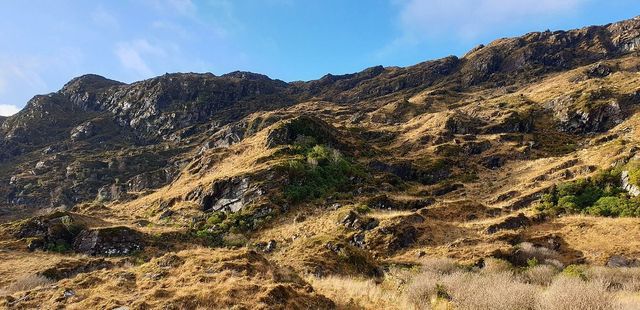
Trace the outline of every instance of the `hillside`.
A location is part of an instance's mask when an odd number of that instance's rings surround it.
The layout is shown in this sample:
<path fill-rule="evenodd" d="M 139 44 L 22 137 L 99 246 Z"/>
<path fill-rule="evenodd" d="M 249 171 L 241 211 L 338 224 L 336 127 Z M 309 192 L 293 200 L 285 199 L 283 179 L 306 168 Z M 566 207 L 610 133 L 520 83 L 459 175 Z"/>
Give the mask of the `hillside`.
<path fill-rule="evenodd" d="M 476 47 L 462 57 L 452 56 L 407 67 L 374 67 L 349 75 L 327 75 L 315 81 L 289 83 L 246 71 L 220 75 L 177 72 L 126 85 L 94 74 L 74 78 L 58 92 L 36 96 L 16 115 L 0 120 L 0 265 L 1 304 L 7 308 L 195 309 L 200 308 L 342 308 L 467 307 L 452 281 L 464 281 L 431 268 L 434 261 L 474 277 L 497 264 L 520 275 L 542 265 L 567 274 L 578 268 L 588 286 L 597 267 L 621 268 L 636 282 L 640 276 L 640 205 L 640 22 L 640 18 L 569 31 L 537 32 Z M 631 308 L 640 304 L 639 286 L 630 288 L 621 280 L 605 294 Z M 427 274 L 452 287 L 447 291 L 414 296 L 415 278 Z M 526 283 L 526 290 L 551 292 L 556 282 Z M 378 294 L 366 297 L 344 292 L 357 289 Z"/>

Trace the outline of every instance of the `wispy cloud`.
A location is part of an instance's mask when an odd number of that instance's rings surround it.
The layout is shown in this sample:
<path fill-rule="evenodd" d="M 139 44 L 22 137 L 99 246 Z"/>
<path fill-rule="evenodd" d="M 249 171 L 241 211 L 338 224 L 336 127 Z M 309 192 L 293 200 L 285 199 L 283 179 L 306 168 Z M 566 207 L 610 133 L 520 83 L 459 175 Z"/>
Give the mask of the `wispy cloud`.
<path fill-rule="evenodd" d="M 20 111 L 20 108 L 16 107 L 18 106 L 7 104 L 0 104 L 0 116 L 10 116 Z"/>
<path fill-rule="evenodd" d="M 537 18 L 571 12 L 587 0 L 449 0 L 394 0 L 400 7 L 399 19 L 405 40 L 417 40 L 423 37 L 442 35 L 454 35 L 462 39 L 474 39 L 492 28 L 503 26 L 519 22 L 529 18 Z"/>
<path fill-rule="evenodd" d="M 145 59 L 149 57 L 163 57 L 167 55 L 164 49 L 158 46 L 154 46 L 144 39 L 134 40 L 134 41 L 118 43 L 115 50 L 115 53 L 122 66 L 126 69 L 134 72 L 139 78 L 147 78 L 153 76 L 154 72 L 147 63 Z"/>
<path fill-rule="evenodd" d="M 399 29 L 398 35 L 380 49 L 375 52 L 374 56 L 379 59 L 402 51 L 408 48 L 414 48 L 418 45 L 429 41 L 440 42 L 444 38 L 461 42 L 475 43 L 478 38 L 491 34 L 493 36 L 498 33 L 497 29 L 509 29 L 520 24 L 541 18 L 563 16 L 573 12 L 590 0 L 388 0 L 399 10 L 396 19 Z"/>
<path fill-rule="evenodd" d="M 7 90 L 11 85 L 18 84 L 24 84 L 32 88 L 42 88 L 46 87 L 46 84 L 40 73 L 42 70 L 43 65 L 36 57 L 24 57 L 16 58 L 0 59 L 0 94 Z"/>

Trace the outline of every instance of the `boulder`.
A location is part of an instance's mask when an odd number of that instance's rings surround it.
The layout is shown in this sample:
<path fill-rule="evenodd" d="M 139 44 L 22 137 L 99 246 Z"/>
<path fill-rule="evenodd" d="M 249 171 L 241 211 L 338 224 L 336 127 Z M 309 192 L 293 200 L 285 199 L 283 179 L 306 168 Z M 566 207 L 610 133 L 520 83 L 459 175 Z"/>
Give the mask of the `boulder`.
<path fill-rule="evenodd" d="M 599 62 L 587 68 L 586 73 L 587 76 L 591 78 L 602 78 L 607 76 L 611 74 L 612 73 L 612 69 L 607 65 L 602 63 L 603 62 Z"/>
<path fill-rule="evenodd" d="M 70 137 L 72 141 L 78 141 L 86 139 L 91 137 L 95 135 L 96 131 L 96 127 L 93 123 L 89 121 L 82 124 L 72 129 L 70 133 Z"/>
<path fill-rule="evenodd" d="M 186 195 L 185 200 L 197 202 L 201 207 L 202 211 L 223 211 L 236 212 L 262 195 L 262 191 L 259 187 L 250 185 L 249 177 L 234 177 L 232 178 L 224 179 L 213 182 L 208 188 L 204 187 L 200 187 Z"/>
<path fill-rule="evenodd" d="M 362 216 L 353 211 L 349 211 L 347 215 L 339 223 L 349 229 L 358 230 L 370 230 L 378 226 L 379 222 L 376 219 Z"/>
<path fill-rule="evenodd" d="M 630 259 L 620 255 L 613 255 L 608 258 L 606 265 L 608 267 L 620 268 L 621 267 L 636 267 L 640 266 L 640 261 L 637 260 L 639 259 Z"/>
<path fill-rule="evenodd" d="M 171 182 L 177 173 L 177 169 L 174 167 L 170 167 L 161 169 L 140 174 L 133 177 L 126 182 L 128 189 L 133 192 L 138 192 L 143 191 L 147 189 L 152 189 L 159 188 Z"/>
<path fill-rule="evenodd" d="M 89 255 L 119 256 L 128 255 L 143 249 L 142 237 L 140 233 L 128 227 L 118 226 L 119 227 L 99 228 L 83 230 L 76 238 L 73 247 L 75 251 Z"/>

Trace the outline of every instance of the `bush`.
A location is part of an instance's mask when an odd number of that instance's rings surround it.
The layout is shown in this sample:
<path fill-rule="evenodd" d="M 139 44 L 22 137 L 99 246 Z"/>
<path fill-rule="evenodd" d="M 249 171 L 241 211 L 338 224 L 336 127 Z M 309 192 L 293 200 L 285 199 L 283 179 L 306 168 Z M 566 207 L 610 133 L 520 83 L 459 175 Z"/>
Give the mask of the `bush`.
<path fill-rule="evenodd" d="M 625 168 L 629 173 L 629 181 L 632 185 L 639 186 L 640 186 L 640 160 L 633 160 L 635 161 L 630 161 L 625 167 Z"/>
<path fill-rule="evenodd" d="M 552 309 L 638 309 L 638 300 L 632 297 L 640 291 L 640 268 L 589 267 L 580 265 L 569 265 L 561 274 L 559 268 L 543 264 L 521 269 L 498 268 L 490 267 L 491 271 L 464 268 L 447 259 L 429 259 L 418 274 L 406 280 L 404 295 L 415 309 Z M 497 260 L 490 261 L 489 265 L 499 265 L 506 267 Z"/>
<path fill-rule="evenodd" d="M 616 291 L 621 290 L 633 293 L 640 291 L 640 268 L 619 268 L 597 267 L 592 267 L 585 271 L 586 277 L 591 281 L 600 282 L 610 291 Z"/>
<path fill-rule="evenodd" d="M 409 302 L 419 309 L 429 309 L 433 299 L 443 295 L 444 288 L 439 283 L 440 279 L 440 275 L 429 272 L 424 272 L 414 278 L 408 285 L 406 289 L 406 295 Z"/>
<path fill-rule="evenodd" d="M 562 274 L 568 277 L 572 277 L 581 279 L 582 280 L 586 280 L 587 278 L 585 273 L 587 269 L 583 266 L 577 265 L 568 265 L 562 272 Z"/>
<path fill-rule="evenodd" d="M 479 274 L 467 272 L 465 273 L 456 273 L 443 277 L 442 284 L 450 296 L 455 309 L 494 309 L 498 310 L 502 309 L 506 310 L 517 309 L 532 309 L 539 289 L 534 285 L 518 282 L 512 273 L 507 272 L 501 273 Z"/>
<path fill-rule="evenodd" d="M 564 183 L 560 184 L 555 187 L 548 193 L 543 196 L 538 207 L 542 211 L 554 214 L 572 214 L 579 213 L 597 216 L 627 217 L 636 216 L 640 216 L 640 198 L 631 198 L 628 194 L 621 186 L 621 168 L 602 170 L 592 177 Z"/>
<path fill-rule="evenodd" d="M 422 266 L 421 271 L 425 272 L 442 275 L 450 274 L 462 269 L 462 266 L 458 264 L 455 260 L 448 258 L 428 258 L 422 261 Z"/>
<path fill-rule="evenodd" d="M 554 280 L 547 290 L 537 297 L 538 309 L 543 310 L 549 309 L 560 310 L 586 309 L 597 310 L 614 309 L 613 302 L 613 295 L 605 289 L 601 283 L 595 282 L 587 282 L 575 277 L 570 277 L 560 276 Z"/>
<path fill-rule="evenodd" d="M 286 167 L 289 177 L 290 183 L 284 190 L 286 197 L 293 202 L 298 202 L 320 198 L 335 192 L 342 191 L 347 188 L 352 178 L 364 175 L 361 168 L 344 157 L 336 150 L 325 146 L 316 145 L 311 148 L 306 148 L 301 150 L 303 157 L 298 159 L 289 161 Z"/>
<path fill-rule="evenodd" d="M 549 265 L 539 265 L 527 268 L 522 274 L 522 276 L 525 282 L 532 284 L 546 286 L 552 283 L 553 280 L 559 271 L 556 267 Z"/>
<path fill-rule="evenodd" d="M 207 224 L 211 226 L 216 225 L 221 223 L 227 218 L 224 212 L 220 211 L 214 211 L 207 219 Z"/>
<path fill-rule="evenodd" d="M 481 272 L 486 273 L 513 273 L 514 269 L 512 265 L 507 261 L 499 259 L 493 258 L 487 258 L 484 262 L 484 266 L 481 270 Z"/>
<path fill-rule="evenodd" d="M 248 241 L 247 237 L 241 234 L 231 233 L 229 233 L 223 237 L 223 241 L 224 245 L 231 247 L 240 247 L 245 246 L 248 242 Z"/>

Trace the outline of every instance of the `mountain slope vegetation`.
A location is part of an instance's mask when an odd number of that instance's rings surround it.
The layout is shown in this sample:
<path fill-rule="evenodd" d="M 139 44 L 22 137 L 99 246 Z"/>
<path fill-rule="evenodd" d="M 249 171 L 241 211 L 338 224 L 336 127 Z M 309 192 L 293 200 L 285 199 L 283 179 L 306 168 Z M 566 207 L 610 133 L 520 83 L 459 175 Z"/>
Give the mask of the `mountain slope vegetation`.
<path fill-rule="evenodd" d="M 461 57 L 452 56 L 407 67 L 373 67 L 354 74 L 325 76 L 315 81 L 288 83 L 250 72 L 233 72 L 226 75 L 174 73 L 127 85 L 95 75 L 78 76 L 56 93 L 36 96 L 16 115 L 0 120 L 0 291 L 5 308 L 109 308 L 130 309 L 283 308 L 441 308 L 570 309 L 566 306 L 610 308 L 639 305 L 640 225 L 639 181 L 640 103 L 640 17 L 616 23 L 568 31 L 536 32 L 479 46 Z M 585 287 L 563 296 L 564 287 Z M 588 289 L 603 298 L 591 301 Z M 496 296 L 486 292 L 494 284 Z"/>

